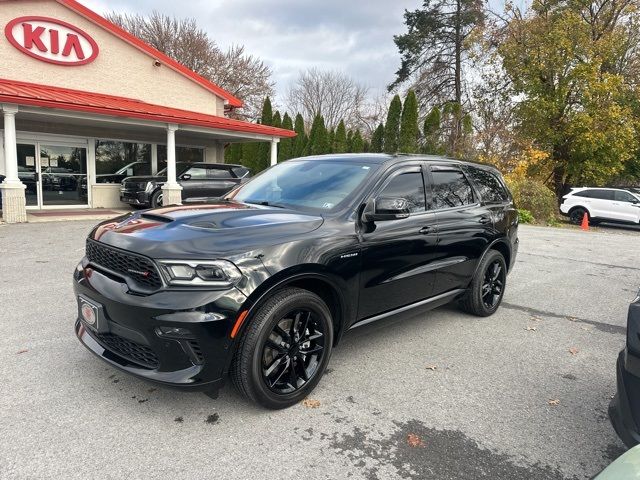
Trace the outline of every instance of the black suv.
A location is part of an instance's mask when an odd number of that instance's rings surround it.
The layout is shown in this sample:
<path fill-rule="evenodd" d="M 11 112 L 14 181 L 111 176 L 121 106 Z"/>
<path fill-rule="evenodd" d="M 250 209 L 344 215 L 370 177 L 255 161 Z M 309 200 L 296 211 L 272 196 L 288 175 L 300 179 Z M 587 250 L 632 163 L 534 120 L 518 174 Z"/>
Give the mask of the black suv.
<path fill-rule="evenodd" d="M 616 431 L 625 444 L 630 448 L 640 443 L 640 291 L 630 306 L 628 311 L 626 347 L 620 353 L 617 360 L 617 393 L 612 400 L 609 409 L 609 415 Z"/>
<path fill-rule="evenodd" d="M 219 197 L 225 194 L 238 185 L 247 181 L 250 176 L 250 172 L 247 168 L 240 165 L 209 163 L 184 163 L 178 162 L 176 166 L 177 181 L 182 187 L 182 200 L 205 197 Z M 162 206 L 163 193 L 161 187 L 167 182 L 167 173 L 166 168 L 154 176 L 131 176 L 121 181 L 120 200 L 135 207 L 154 207 Z"/>
<path fill-rule="evenodd" d="M 228 373 L 240 393 L 268 408 L 284 408 L 301 400 L 316 386 L 325 370 L 333 349 L 347 330 L 388 317 L 428 309 L 456 300 L 464 311 L 485 317 L 496 312 L 504 294 L 508 269 L 513 265 L 518 247 L 518 216 L 509 192 L 495 168 L 436 157 L 362 154 L 297 158 L 274 166 L 211 204 L 174 206 L 130 214 L 98 225 L 86 240 L 86 254 L 74 273 L 74 287 L 78 302 L 77 336 L 88 349 L 112 365 L 137 376 L 167 386 L 206 391 L 214 396 Z"/>

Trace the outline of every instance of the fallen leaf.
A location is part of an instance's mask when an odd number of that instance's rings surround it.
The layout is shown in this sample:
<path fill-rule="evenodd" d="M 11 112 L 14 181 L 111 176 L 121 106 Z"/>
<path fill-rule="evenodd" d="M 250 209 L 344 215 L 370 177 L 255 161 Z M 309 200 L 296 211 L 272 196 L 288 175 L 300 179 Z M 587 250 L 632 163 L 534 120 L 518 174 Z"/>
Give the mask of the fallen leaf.
<path fill-rule="evenodd" d="M 579 351 L 580 350 L 576 347 L 573 347 L 569 348 L 569 353 L 572 355 L 576 355 Z"/>
<path fill-rule="evenodd" d="M 307 398 L 305 398 L 302 403 L 303 405 L 304 406 L 308 408 L 319 408 L 320 406 L 320 401 Z"/>
<path fill-rule="evenodd" d="M 548 404 L 552 406 L 556 406 L 560 404 L 560 400 L 558 399 L 550 399 L 549 401 L 548 399 Z"/>
<path fill-rule="evenodd" d="M 538 321 L 540 321 L 543 320 L 539 317 L 535 315 L 532 315 L 531 318 L 531 320 Z"/>
<path fill-rule="evenodd" d="M 26 353 L 30 350 L 26 349 L 22 349 L 20 350 L 15 354 L 19 354 L 17 355 L 21 354 Z"/>
<path fill-rule="evenodd" d="M 437 369 L 437 365 L 427 365 L 425 368 L 429 370 L 434 371 Z"/>
<path fill-rule="evenodd" d="M 527 326 L 525 329 L 525 330 L 530 331 L 537 331 L 537 327 L 533 326 Z"/>
<path fill-rule="evenodd" d="M 570 316 L 565 317 L 570 321 L 575 322 L 578 320 L 576 317 Z"/>
<path fill-rule="evenodd" d="M 407 435 L 407 442 L 409 446 L 414 448 L 424 446 L 424 442 L 422 440 L 418 435 L 411 433 Z"/>

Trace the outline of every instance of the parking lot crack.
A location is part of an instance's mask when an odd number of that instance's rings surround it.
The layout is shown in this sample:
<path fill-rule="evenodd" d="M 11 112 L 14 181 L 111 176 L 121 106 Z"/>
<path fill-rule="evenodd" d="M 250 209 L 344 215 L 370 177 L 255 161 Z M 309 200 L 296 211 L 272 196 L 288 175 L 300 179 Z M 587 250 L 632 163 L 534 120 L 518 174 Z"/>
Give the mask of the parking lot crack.
<path fill-rule="evenodd" d="M 597 329 L 606 333 L 626 335 L 626 326 L 615 325 L 588 319 L 581 318 L 564 314 L 561 314 L 513 304 L 504 302 L 500 305 L 506 309 L 520 311 L 534 316 L 554 318 L 564 320 L 591 325 Z"/>

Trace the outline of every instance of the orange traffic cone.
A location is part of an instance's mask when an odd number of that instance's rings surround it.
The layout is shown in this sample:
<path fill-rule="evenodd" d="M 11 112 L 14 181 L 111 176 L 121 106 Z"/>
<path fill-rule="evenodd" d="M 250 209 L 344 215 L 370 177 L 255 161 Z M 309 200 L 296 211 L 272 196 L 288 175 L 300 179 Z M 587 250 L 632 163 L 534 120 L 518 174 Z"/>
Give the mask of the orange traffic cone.
<path fill-rule="evenodd" d="M 589 231 L 589 223 L 588 214 L 585 212 L 583 217 L 581 225 L 581 229 L 584 231 Z"/>

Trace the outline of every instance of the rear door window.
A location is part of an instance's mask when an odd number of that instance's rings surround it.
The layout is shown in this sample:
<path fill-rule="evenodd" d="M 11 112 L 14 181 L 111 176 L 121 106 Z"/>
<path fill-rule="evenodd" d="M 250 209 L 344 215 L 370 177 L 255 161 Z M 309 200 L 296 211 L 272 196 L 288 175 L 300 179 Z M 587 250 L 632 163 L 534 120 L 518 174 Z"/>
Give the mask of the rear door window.
<path fill-rule="evenodd" d="M 462 171 L 456 168 L 447 167 L 431 166 L 433 199 L 433 209 L 440 209 L 453 208 L 473 204 L 474 198 L 471 186 Z"/>
<path fill-rule="evenodd" d="M 475 185 L 482 201 L 486 203 L 503 203 L 508 201 L 509 197 L 503 185 L 495 174 L 487 170 L 475 167 L 467 166 L 467 172 Z"/>

